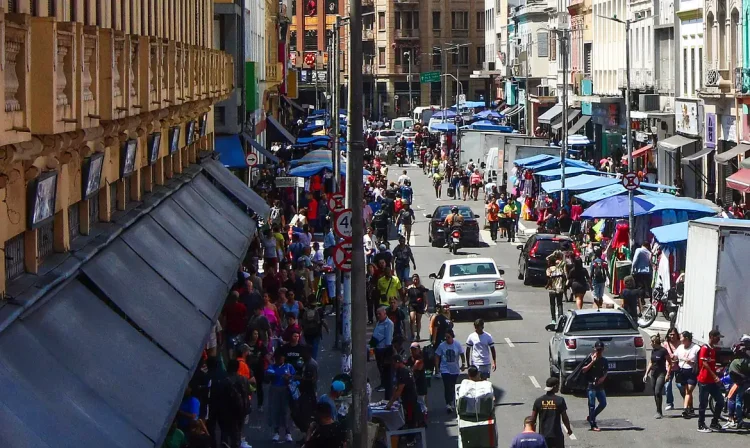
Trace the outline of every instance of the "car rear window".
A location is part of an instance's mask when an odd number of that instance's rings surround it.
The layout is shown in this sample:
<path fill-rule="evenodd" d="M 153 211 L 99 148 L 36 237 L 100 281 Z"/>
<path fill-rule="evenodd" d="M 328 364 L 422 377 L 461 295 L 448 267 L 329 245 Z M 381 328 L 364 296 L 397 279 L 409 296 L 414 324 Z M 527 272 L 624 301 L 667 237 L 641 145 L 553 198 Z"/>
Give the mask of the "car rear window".
<path fill-rule="evenodd" d="M 463 216 L 466 219 L 474 219 L 474 214 L 470 209 L 466 208 L 461 208 L 460 206 L 459 210 L 459 214 Z M 441 219 L 445 219 L 450 213 L 450 208 L 439 208 L 434 216 L 435 216 Z"/>
<path fill-rule="evenodd" d="M 550 254 L 556 250 L 569 251 L 573 249 L 571 241 L 567 240 L 554 240 L 538 239 L 537 242 L 537 252 L 542 253 L 550 253 Z"/>
<path fill-rule="evenodd" d="M 381 131 L 380 134 L 382 136 L 389 137 L 397 135 L 395 131 Z"/>
<path fill-rule="evenodd" d="M 496 275 L 497 271 L 493 263 L 469 263 L 450 266 L 449 276 L 456 277 L 474 275 Z"/>
<path fill-rule="evenodd" d="M 632 321 L 623 313 L 598 313 L 594 314 L 588 314 L 576 315 L 569 328 L 569 332 L 586 331 L 593 331 L 629 330 L 634 329 Z"/>

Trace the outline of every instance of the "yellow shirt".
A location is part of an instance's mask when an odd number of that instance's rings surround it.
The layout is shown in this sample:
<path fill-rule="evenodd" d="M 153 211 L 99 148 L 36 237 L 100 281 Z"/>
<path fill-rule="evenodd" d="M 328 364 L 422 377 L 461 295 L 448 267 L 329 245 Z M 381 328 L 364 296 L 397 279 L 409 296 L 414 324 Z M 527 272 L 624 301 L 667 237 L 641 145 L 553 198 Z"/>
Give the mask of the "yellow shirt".
<path fill-rule="evenodd" d="M 517 216 L 518 212 L 518 207 L 514 204 L 516 203 L 508 203 L 510 204 L 506 204 L 503 210 L 503 214 L 510 218 L 513 217 Z"/>
<path fill-rule="evenodd" d="M 391 299 L 400 299 L 399 292 L 401 289 L 401 285 L 400 281 L 396 275 L 389 278 L 384 276 L 379 279 L 377 285 L 378 291 L 380 294 L 380 305 L 389 305 Z"/>

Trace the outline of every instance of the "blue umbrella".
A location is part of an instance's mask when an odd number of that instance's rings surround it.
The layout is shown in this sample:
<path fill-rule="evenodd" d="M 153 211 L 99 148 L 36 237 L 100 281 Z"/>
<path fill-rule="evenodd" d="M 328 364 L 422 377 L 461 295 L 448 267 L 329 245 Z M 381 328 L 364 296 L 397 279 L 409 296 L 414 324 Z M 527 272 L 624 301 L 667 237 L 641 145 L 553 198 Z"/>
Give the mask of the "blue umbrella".
<path fill-rule="evenodd" d="M 484 119 L 499 119 L 503 117 L 504 115 L 498 112 L 490 110 L 484 110 L 474 115 L 473 118 Z"/>
<path fill-rule="evenodd" d="M 433 114 L 431 118 L 440 119 L 449 119 L 454 118 L 456 117 L 456 113 L 452 111 L 448 110 L 444 111 L 439 111 Z"/>
<path fill-rule="evenodd" d="M 440 123 L 433 126 L 432 125 L 432 130 L 440 132 L 444 132 L 448 133 L 452 132 L 456 132 L 457 127 L 453 124 L 447 123 Z"/>
<path fill-rule="evenodd" d="M 321 162 L 302 165 L 292 169 L 287 173 L 291 176 L 294 176 L 308 178 L 325 170 L 332 171 L 334 165 L 330 162 Z M 342 162 L 340 166 L 341 175 L 346 175 L 346 164 Z M 363 168 L 363 175 L 370 175 L 369 171 Z"/>
<path fill-rule="evenodd" d="M 595 203 L 583 212 L 582 217 L 591 219 L 598 218 L 623 218 L 629 216 L 629 196 L 619 195 L 607 198 Z M 633 198 L 634 215 L 640 215 L 645 214 L 655 206 L 643 198 L 637 197 Z"/>
<path fill-rule="evenodd" d="M 332 161 L 332 151 L 325 149 L 318 149 L 310 152 L 301 158 L 296 160 L 291 161 L 291 165 L 296 166 L 313 163 L 330 162 Z"/>

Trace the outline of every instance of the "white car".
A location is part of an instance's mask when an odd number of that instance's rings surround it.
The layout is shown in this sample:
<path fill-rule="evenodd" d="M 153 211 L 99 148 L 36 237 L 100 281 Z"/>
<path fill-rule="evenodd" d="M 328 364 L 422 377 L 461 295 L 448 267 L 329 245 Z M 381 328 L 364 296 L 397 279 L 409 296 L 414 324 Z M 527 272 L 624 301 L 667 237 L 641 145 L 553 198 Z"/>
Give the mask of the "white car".
<path fill-rule="evenodd" d="M 507 310 L 508 302 L 506 285 L 502 276 L 505 272 L 497 267 L 494 260 L 490 258 L 463 258 L 445 261 L 437 273 L 430 274 L 429 278 L 434 279 L 433 292 L 436 304 L 441 305 L 449 305 L 452 311 L 497 311 L 500 317 L 507 317 Z"/>
<path fill-rule="evenodd" d="M 381 130 L 377 132 L 375 137 L 378 142 L 384 144 L 388 144 L 392 146 L 396 145 L 398 140 L 398 136 L 396 132 L 392 130 Z"/>
<path fill-rule="evenodd" d="M 406 142 L 412 141 L 414 140 L 417 134 L 417 132 L 412 130 L 406 130 L 402 132 L 401 137 L 405 138 Z"/>

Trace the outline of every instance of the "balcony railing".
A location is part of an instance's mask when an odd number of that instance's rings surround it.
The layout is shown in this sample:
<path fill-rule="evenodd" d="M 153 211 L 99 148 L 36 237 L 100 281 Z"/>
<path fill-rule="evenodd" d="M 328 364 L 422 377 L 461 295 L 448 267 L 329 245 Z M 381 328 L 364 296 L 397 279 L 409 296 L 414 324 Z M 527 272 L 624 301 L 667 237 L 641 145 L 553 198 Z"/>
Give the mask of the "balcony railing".
<path fill-rule="evenodd" d="M 395 29 L 395 39 L 419 39 L 419 29 Z"/>
<path fill-rule="evenodd" d="M 4 54 L 0 55 L 4 64 L 3 70 L 4 74 L 0 78 L 1 91 L 4 91 L 5 103 L 4 112 L 0 110 L 0 114 L 4 113 L 5 128 L 0 129 L 0 146 L 31 140 L 30 125 L 31 91 L 29 87 L 30 71 L 29 61 L 31 42 L 29 29 L 30 25 L 28 16 L 2 14 L 0 18 L 0 28 L 4 37 Z"/>
<path fill-rule="evenodd" d="M 369 7 L 374 6 L 374 0 L 362 0 L 361 2 L 363 7 Z"/>
<path fill-rule="evenodd" d="M 376 68 L 374 65 L 368 64 L 363 64 L 363 66 L 362 73 L 366 75 L 371 75 L 375 74 L 376 70 Z"/>

